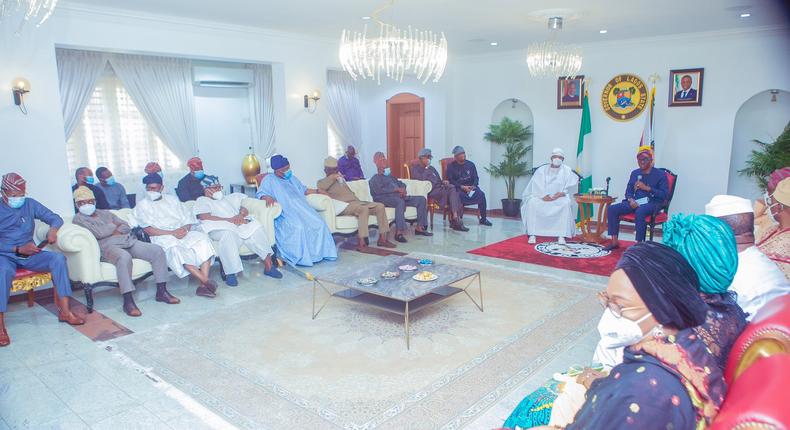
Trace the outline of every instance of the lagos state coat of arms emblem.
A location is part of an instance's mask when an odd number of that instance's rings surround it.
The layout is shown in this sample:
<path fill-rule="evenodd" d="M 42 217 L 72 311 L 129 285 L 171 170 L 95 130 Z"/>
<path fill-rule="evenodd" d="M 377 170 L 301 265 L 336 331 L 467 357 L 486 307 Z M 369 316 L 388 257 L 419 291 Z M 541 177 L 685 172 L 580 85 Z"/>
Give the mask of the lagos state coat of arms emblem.
<path fill-rule="evenodd" d="M 603 110 L 612 118 L 618 121 L 627 121 L 636 117 L 645 109 L 647 102 L 647 92 L 645 83 L 637 76 L 630 74 L 622 74 L 615 77 L 607 83 L 602 92 L 601 101 Z"/>

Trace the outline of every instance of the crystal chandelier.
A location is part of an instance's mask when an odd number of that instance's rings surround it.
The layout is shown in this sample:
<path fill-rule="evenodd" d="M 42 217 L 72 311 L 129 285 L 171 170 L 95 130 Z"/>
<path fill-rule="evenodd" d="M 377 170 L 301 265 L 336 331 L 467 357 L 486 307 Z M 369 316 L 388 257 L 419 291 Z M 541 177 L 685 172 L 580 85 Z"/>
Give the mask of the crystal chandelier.
<path fill-rule="evenodd" d="M 28 22 L 34 22 L 36 27 L 40 26 L 50 17 L 54 10 L 58 0 L 0 0 L 0 22 L 18 13 L 23 13 L 23 17 L 21 18 L 17 32 L 21 31 L 22 27 Z"/>
<path fill-rule="evenodd" d="M 379 37 L 367 37 L 367 24 L 362 33 L 343 30 L 340 43 L 339 57 L 342 67 L 355 81 L 358 77 L 376 80 L 380 85 L 382 74 L 401 83 L 405 73 L 414 73 L 417 79 L 425 83 L 430 80 L 437 83 L 444 72 L 448 56 L 447 41 L 443 33 L 437 34 L 430 31 L 421 31 L 408 27 L 404 30 L 378 20 L 378 14 L 394 4 L 394 0 L 390 0 L 389 4 L 375 11 L 371 16 L 379 25 Z"/>
<path fill-rule="evenodd" d="M 552 30 L 552 36 L 548 41 L 532 43 L 528 49 L 527 62 L 531 77 L 551 77 L 555 78 L 564 77 L 572 77 L 577 75 L 581 68 L 582 62 L 582 52 L 580 47 L 576 45 L 567 45 L 556 41 L 556 34 L 562 29 L 563 19 L 560 17 L 550 17 L 548 23 L 549 30 Z"/>

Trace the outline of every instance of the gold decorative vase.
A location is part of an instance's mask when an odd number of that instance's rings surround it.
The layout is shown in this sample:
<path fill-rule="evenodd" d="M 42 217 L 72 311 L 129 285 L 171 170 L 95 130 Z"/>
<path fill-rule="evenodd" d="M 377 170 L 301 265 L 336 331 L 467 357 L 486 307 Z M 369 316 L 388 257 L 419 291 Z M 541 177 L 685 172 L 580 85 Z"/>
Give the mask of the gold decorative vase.
<path fill-rule="evenodd" d="M 256 176 L 261 172 L 260 162 L 254 154 L 251 153 L 246 155 L 243 159 L 241 171 L 245 179 L 248 184 L 256 184 Z"/>

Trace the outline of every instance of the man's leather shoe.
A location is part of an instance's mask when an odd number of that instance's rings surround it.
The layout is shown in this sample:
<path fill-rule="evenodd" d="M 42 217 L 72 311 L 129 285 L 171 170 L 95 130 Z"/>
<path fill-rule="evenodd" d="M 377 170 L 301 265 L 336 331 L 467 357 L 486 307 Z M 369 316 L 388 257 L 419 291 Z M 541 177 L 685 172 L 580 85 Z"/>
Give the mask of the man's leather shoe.
<path fill-rule="evenodd" d="M 66 313 L 60 312 L 57 319 L 61 322 L 65 322 L 71 325 L 81 325 L 85 323 L 84 319 L 77 317 L 74 313 L 70 312 Z"/>
<path fill-rule="evenodd" d="M 407 241 L 403 234 L 399 234 L 395 235 L 395 240 L 398 242 L 403 243 L 407 243 Z"/>
<path fill-rule="evenodd" d="M 206 297 L 212 298 L 216 297 L 216 295 L 207 285 L 203 284 L 201 284 L 196 290 L 196 295 Z"/>
<path fill-rule="evenodd" d="M 217 283 L 214 281 L 209 279 L 206 283 L 205 285 L 210 289 L 212 293 L 216 295 L 216 290 L 217 292 L 218 287 Z"/>
<path fill-rule="evenodd" d="M 396 248 L 396 245 L 387 240 L 385 241 L 379 241 L 377 242 L 377 246 L 387 248 Z"/>
<path fill-rule="evenodd" d="M 482 225 L 488 226 L 492 226 L 492 224 L 489 220 L 485 219 L 481 219 L 479 223 Z"/>
<path fill-rule="evenodd" d="M 433 236 L 433 233 L 423 230 L 421 231 L 415 231 L 415 235 L 427 236 L 428 237 Z"/>
<path fill-rule="evenodd" d="M 157 285 L 157 290 L 155 298 L 156 302 L 161 302 L 169 304 L 176 304 L 180 303 L 180 299 L 170 294 L 165 285 Z"/>
<path fill-rule="evenodd" d="M 10 343 L 10 338 L 7 333 L 5 329 L 3 329 L 0 333 L 0 347 L 8 346 Z"/>

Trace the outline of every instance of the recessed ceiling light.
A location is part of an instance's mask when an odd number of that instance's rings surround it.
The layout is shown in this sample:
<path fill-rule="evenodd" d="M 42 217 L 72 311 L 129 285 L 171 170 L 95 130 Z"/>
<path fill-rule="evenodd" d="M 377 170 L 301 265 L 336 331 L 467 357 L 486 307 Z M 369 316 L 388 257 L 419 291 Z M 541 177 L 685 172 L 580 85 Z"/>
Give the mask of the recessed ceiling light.
<path fill-rule="evenodd" d="M 363 20 L 369 20 L 372 18 L 369 16 L 364 16 L 360 18 Z"/>
<path fill-rule="evenodd" d="M 604 34 L 608 33 L 608 30 L 604 29 L 600 30 L 599 31 L 600 34 Z"/>
<path fill-rule="evenodd" d="M 751 14 L 749 13 L 741 13 L 740 16 L 742 18 L 746 18 L 751 16 Z"/>
<path fill-rule="evenodd" d="M 498 46 L 498 42 L 490 42 L 490 46 Z"/>

